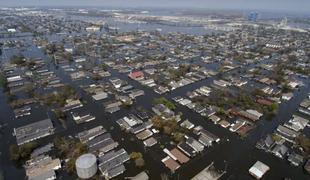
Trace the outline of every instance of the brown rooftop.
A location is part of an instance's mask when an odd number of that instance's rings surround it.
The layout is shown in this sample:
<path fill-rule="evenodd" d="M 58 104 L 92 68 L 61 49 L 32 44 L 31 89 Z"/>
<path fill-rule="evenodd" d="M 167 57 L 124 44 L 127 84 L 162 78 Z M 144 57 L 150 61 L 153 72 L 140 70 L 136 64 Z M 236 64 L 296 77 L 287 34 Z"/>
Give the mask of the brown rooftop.
<path fill-rule="evenodd" d="M 175 148 L 171 150 L 170 153 L 177 158 L 178 161 L 183 164 L 184 163 L 185 163 L 189 161 L 189 158 L 176 148 Z"/>
<path fill-rule="evenodd" d="M 165 165 L 167 167 L 172 171 L 173 171 L 177 170 L 180 166 L 177 162 L 168 156 L 166 158 L 162 159 L 162 161 Z"/>

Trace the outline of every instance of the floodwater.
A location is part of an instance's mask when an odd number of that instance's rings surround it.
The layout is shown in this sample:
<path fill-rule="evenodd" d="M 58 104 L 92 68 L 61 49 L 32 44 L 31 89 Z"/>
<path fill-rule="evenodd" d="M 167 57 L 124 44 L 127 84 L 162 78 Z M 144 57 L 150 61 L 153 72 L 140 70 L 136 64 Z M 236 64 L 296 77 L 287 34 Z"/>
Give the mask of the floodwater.
<path fill-rule="evenodd" d="M 177 105 L 176 112 L 183 112 L 184 116 L 196 125 L 201 125 L 207 130 L 222 138 L 220 143 L 208 148 L 201 154 L 192 159 L 174 173 L 170 173 L 160 160 L 164 156 L 158 145 L 149 149 L 144 148 L 143 143 L 135 138 L 131 135 L 121 131 L 115 121 L 131 112 L 135 108 L 141 106 L 151 112 L 152 102 L 153 98 L 161 97 L 149 88 L 145 87 L 134 81 L 129 79 L 126 74 L 121 74 L 111 69 L 112 77 L 118 77 L 127 81 L 135 87 L 145 91 L 145 96 L 138 97 L 134 106 L 129 109 L 122 109 L 118 112 L 113 114 L 108 114 L 104 112 L 102 102 L 95 102 L 78 87 L 82 84 L 90 84 L 91 80 L 78 81 L 72 82 L 68 76 L 59 68 L 58 69 L 51 65 L 47 65 L 61 78 L 64 83 L 71 83 L 83 96 L 83 100 L 87 102 L 82 109 L 86 109 L 92 114 L 96 116 L 97 120 L 84 124 L 76 124 L 70 119 L 66 120 L 67 129 L 63 128 L 61 124 L 47 108 L 38 104 L 33 105 L 32 115 L 18 119 L 14 119 L 14 115 L 12 109 L 7 106 L 4 93 L 0 92 L 0 123 L 3 127 L 0 128 L 0 169 L 4 172 L 4 176 L 6 180 L 25 179 L 24 169 L 20 168 L 15 168 L 9 159 L 9 146 L 16 143 L 15 138 L 12 136 L 13 128 L 17 127 L 41 120 L 48 117 L 52 119 L 56 130 L 54 135 L 38 140 L 41 145 L 44 145 L 51 141 L 56 135 L 63 136 L 73 136 L 82 130 L 91 128 L 100 125 L 104 126 L 116 141 L 120 143 L 120 147 L 125 148 L 128 152 L 135 151 L 143 152 L 146 165 L 144 169 L 137 169 L 132 162 L 125 163 L 126 169 L 125 173 L 115 179 L 120 179 L 133 176 L 137 174 L 142 170 L 146 170 L 152 179 L 160 179 L 160 174 L 165 173 L 172 179 L 189 179 L 203 169 L 213 161 L 219 170 L 226 170 L 226 174 L 221 179 L 239 179 L 244 180 L 253 178 L 249 175 L 248 170 L 258 159 L 268 165 L 272 169 L 262 178 L 275 180 L 287 177 L 300 180 L 309 179 L 309 175 L 306 174 L 301 167 L 296 167 L 292 166 L 285 160 L 280 159 L 255 148 L 255 143 L 263 136 L 274 131 L 277 126 L 288 120 L 297 110 L 299 104 L 307 95 L 310 90 L 309 82 L 304 81 L 306 85 L 294 92 L 294 98 L 287 102 L 281 104 L 278 115 L 270 121 L 264 119 L 259 122 L 257 128 L 251 131 L 250 135 L 243 139 L 223 128 L 207 120 L 196 113 L 181 105 Z M 174 90 L 172 93 L 162 95 L 169 99 L 178 95 L 185 96 L 186 92 L 191 91 L 203 85 L 210 85 L 214 77 Z M 22 52 L 25 56 L 32 57 L 40 57 L 49 62 L 48 58 L 36 46 L 29 46 L 27 51 Z M 58 172 L 58 179 L 76 179 L 75 175 L 69 176 L 62 172 Z M 6 50 L 5 59 L 14 54 L 19 52 L 15 50 Z M 149 30 L 154 30 L 155 26 L 149 25 Z M 170 142 L 166 142 L 165 147 L 171 147 Z M 160 141 L 165 142 L 165 137 Z"/>

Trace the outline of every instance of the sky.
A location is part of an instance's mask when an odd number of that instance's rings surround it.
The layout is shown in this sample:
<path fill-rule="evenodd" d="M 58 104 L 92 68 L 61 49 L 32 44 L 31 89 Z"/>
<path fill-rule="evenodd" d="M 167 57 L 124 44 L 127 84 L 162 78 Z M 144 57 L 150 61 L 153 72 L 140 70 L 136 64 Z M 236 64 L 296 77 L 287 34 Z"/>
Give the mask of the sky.
<path fill-rule="evenodd" d="M 98 7 L 102 6 L 111 7 L 137 7 L 135 8 L 149 7 L 172 8 L 172 7 L 179 8 L 195 8 L 218 9 L 228 9 L 251 10 L 269 10 L 289 12 L 310 12 L 310 0 L 0 0 L 0 7 L 15 6 L 93 6 Z"/>

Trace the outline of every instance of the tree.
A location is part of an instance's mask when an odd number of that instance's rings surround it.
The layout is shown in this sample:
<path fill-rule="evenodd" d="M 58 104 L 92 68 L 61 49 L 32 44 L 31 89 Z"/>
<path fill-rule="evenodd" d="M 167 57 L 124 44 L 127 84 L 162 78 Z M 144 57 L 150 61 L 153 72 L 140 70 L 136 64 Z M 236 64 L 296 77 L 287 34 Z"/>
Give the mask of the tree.
<path fill-rule="evenodd" d="M 3 87 L 1 88 L 6 89 L 7 87 L 7 81 L 3 73 L 0 73 L 0 87 Z"/>
<path fill-rule="evenodd" d="M 136 167 L 139 167 L 140 168 L 144 166 L 145 164 L 142 153 L 140 152 L 133 152 L 130 154 L 130 158 L 134 160 Z"/>
<path fill-rule="evenodd" d="M 140 168 L 144 166 L 145 164 L 145 162 L 143 158 L 137 158 L 139 159 L 135 159 L 135 163 L 136 167 L 139 167 Z"/>
<path fill-rule="evenodd" d="M 66 171 L 69 173 L 73 173 L 75 170 L 75 162 L 78 157 L 87 152 L 87 146 L 84 144 L 80 142 L 75 139 L 71 139 L 63 137 L 56 137 L 54 140 L 55 147 L 59 156 L 65 159 L 69 159 L 69 160 L 65 165 Z"/>
<path fill-rule="evenodd" d="M 16 55 L 12 56 L 10 60 L 11 64 L 22 65 L 25 63 L 25 57 L 22 55 Z"/>
<path fill-rule="evenodd" d="M 303 135 L 301 135 L 296 138 L 296 143 L 302 147 L 304 151 L 306 156 L 310 155 L 310 139 L 307 137 Z"/>
<path fill-rule="evenodd" d="M 185 141 L 184 140 L 184 133 L 178 132 L 177 132 L 173 134 L 174 141 L 178 143 Z"/>
<path fill-rule="evenodd" d="M 175 108 L 177 107 L 173 104 L 175 103 L 173 103 L 165 98 L 166 97 L 161 97 L 159 98 L 155 98 L 153 102 L 155 103 L 153 104 L 163 104 L 164 105 L 171 110 L 177 109 Z"/>
<path fill-rule="evenodd" d="M 24 144 L 20 146 L 14 145 L 16 144 L 10 145 L 9 149 L 10 155 L 10 160 L 14 162 L 16 166 L 19 166 L 25 163 L 25 161 L 29 159 L 32 152 L 36 147 L 37 149 L 38 144 L 34 142 L 31 142 Z"/>
<path fill-rule="evenodd" d="M 133 159 L 137 159 L 142 157 L 143 156 L 141 152 L 134 152 L 130 153 L 130 158 Z"/>
<path fill-rule="evenodd" d="M 109 70 L 108 69 L 108 65 L 104 64 L 101 64 L 100 67 L 105 71 Z"/>

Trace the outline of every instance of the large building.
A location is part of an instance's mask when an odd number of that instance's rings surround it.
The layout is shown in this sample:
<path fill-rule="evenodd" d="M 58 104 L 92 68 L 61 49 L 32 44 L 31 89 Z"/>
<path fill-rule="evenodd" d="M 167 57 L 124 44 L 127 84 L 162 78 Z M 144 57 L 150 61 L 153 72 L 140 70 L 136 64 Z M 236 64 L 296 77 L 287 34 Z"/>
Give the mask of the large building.
<path fill-rule="evenodd" d="M 46 119 L 44 120 L 26 125 L 18 128 L 14 128 L 14 133 L 16 137 L 17 143 L 19 145 L 30 142 L 37 139 L 50 135 L 54 133 L 54 128 L 51 120 L 50 119 Z"/>

